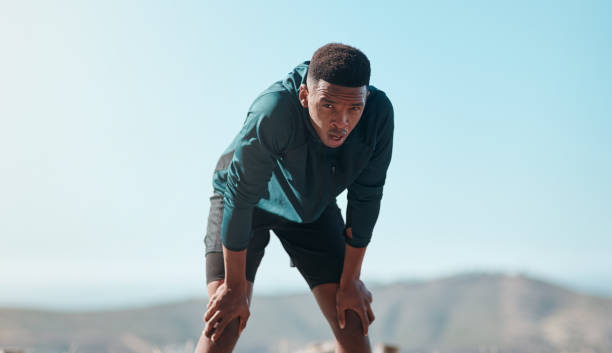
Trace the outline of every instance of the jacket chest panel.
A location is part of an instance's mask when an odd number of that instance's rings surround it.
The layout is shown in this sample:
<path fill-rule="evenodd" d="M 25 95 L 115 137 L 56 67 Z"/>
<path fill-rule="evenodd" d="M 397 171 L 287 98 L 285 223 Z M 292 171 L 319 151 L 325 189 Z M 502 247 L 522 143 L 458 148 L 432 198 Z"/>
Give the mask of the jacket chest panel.
<path fill-rule="evenodd" d="M 303 200 L 310 200 L 318 203 L 330 201 L 350 185 L 365 167 L 373 150 L 367 145 L 358 141 L 354 141 L 333 151 L 324 148 L 317 142 L 311 140 L 288 151 L 278 162 L 276 172 L 281 174 L 277 176 L 286 180 L 296 196 Z"/>

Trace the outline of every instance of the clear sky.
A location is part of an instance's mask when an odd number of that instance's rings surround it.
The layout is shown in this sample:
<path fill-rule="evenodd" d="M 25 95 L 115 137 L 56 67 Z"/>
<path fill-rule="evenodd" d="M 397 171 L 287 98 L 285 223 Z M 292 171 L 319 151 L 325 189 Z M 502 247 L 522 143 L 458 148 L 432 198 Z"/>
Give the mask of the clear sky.
<path fill-rule="evenodd" d="M 50 307 L 109 307 L 204 295 L 203 240 L 215 161 L 240 128 L 252 99 L 327 42 L 338 41 L 359 47 L 372 60 L 372 84 L 385 91 L 394 104 L 396 124 L 394 154 L 387 181 L 381 214 L 364 265 L 363 277 L 372 283 L 414 278 L 433 278 L 468 271 L 522 272 L 597 292 L 612 292 L 612 5 L 609 1 L 405 2 L 315 1 L 311 2 L 109 1 L 0 1 L 0 305 L 40 305 Z M 256 293 L 274 293 L 307 289 L 276 240 L 272 242 L 257 277 Z"/>

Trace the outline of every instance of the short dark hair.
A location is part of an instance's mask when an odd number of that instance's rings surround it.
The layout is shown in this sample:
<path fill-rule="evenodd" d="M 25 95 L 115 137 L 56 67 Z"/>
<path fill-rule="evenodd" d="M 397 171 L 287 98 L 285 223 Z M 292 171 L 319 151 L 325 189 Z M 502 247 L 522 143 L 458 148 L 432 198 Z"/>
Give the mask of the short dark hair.
<path fill-rule="evenodd" d="M 370 78 L 370 63 L 365 54 L 358 49 L 341 43 L 329 43 L 316 50 L 310 62 L 308 70 L 308 77 L 317 81 L 321 79 L 330 83 L 343 86 L 354 87 L 368 86 Z"/>

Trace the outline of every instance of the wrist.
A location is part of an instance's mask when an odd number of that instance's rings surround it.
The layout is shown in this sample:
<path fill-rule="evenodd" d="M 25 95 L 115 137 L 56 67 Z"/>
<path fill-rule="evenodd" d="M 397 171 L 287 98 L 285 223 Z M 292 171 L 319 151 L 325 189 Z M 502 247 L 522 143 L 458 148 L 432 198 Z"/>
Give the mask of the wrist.
<path fill-rule="evenodd" d="M 357 276 L 357 278 L 341 278 L 339 285 L 340 288 L 347 288 L 351 286 L 355 286 L 360 280 Z"/>
<path fill-rule="evenodd" d="M 361 267 L 363 259 L 365 254 L 366 248 L 355 248 L 346 243 L 346 248 L 343 269 L 340 280 L 340 287 L 344 288 L 348 286 L 355 285 L 360 279 Z"/>
<path fill-rule="evenodd" d="M 247 283 L 247 281 L 245 277 L 244 278 L 240 278 L 237 276 L 232 278 L 226 277 L 224 281 L 226 288 L 231 291 L 243 290 L 246 289 Z"/>
<path fill-rule="evenodd" d="M 246 277 L 246 250 L 236 251 L 229 250 L 224 245 L 223 250 L 224 255 L 225 275 L 224 282 L 227 288 L 234 290 L 242 290 L 246 289 L 247 282 Z"/>

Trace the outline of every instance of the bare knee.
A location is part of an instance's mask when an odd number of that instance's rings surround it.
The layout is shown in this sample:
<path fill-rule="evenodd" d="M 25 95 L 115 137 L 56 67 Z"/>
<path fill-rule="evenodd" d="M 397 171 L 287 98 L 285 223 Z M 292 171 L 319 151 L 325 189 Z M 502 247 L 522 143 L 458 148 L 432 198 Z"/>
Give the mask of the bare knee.
<path fill-rule="evenodd" d="M 346 311 L 346 324 L 344 329 L 340 329 L 337 316 L 336 307 L 336 295 L 338 287 L 337 283 L 321 284 L 314 288 L 313 293 L 324 315 L 331 327 L 337 342 L 337 353 L 370 353 L 371 351 L 368 337 L 363 335 L 363 330 L 361 322 L 358 315 L 354 311 L 350 310 Z"/>
<path fill-rule="evenodd" d="M 203 330 L 200 339 L 195 349 L 195 353 L 231 353 L 238 339 L 239 320 L 235 319 L 227 325 L 220 337 L 214 342 L 211 341 L 210 338 L 206 337 Z"/>
<path fill-rule="evenodd" d="M 371 351 L 368 337 L 363 335 L 363 329 L 361 321 L 358 315 L 353 310 L 348 310 L 346 313 L 346 324 L 344 329 L 341 329 L 337 323 L 333 324 L 332 327 L 338 346 L 338 352 L 370 353 Z"/>
<path fill-rule="evenodd" d="M 227 325 L 219 338 L 214 342 L 204 334 L 203 330 L 194 353 L 231 353 L 239 337 L 239 319 L 237 318 Z M 215 294 L 218 288 L 223 282 L 223 280 L 219 280 L 215 281 L 211 281 L 207 286 L 209 298 Z M 253 284 L 252 282 L 247 281 L 247 294 L 249 298 L 249 304 L 251 303 Z"/>

